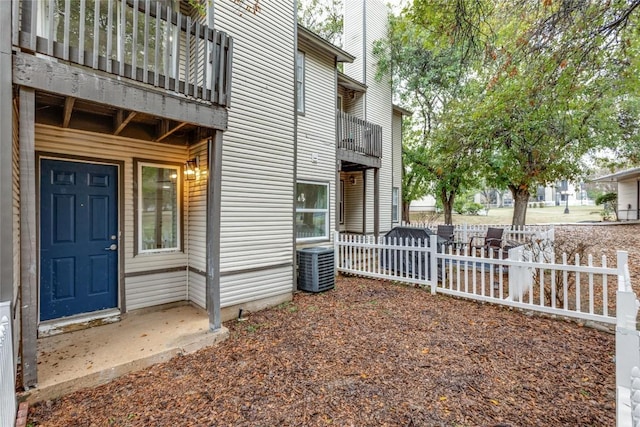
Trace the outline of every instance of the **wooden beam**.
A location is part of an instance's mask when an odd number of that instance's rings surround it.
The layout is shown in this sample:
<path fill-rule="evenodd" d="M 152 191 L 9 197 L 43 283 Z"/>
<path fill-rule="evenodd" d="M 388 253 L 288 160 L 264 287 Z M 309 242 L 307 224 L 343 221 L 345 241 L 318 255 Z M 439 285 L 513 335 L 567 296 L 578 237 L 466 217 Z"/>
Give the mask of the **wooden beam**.
<path fill-rule="evenodd" d="M 19 120 L 19 145 L 20 157 L 19 166 L 20 174 L 19 178 L 20 186 L 20 234 L 21 294 L 22 366 L 23 384 L 25 388 L 34 387 L 37 383 L 37 341 L 38 295 L 36 228 L 36 174 L 35 151 L 35 91 L 30 88 L 21 88 L 19 104 L 20 109 Z"/>
<path fill-rule="evenodd" d="M 214 129 L 227 130 L 228 114 L 226 108 L 212 104 L 197 102 L 148 86 L 130 83 L 124 79 L 119 80 L 106 73 L 87 69 L 26 54 L 22 52 L 16 52 L 14 56 L 14 64 L 13 83 L 19 85 L 99 103 L 121 109 L 139 112 L 180 122 L 184 122 Z"/>
<path fill-rule="evenodd" d="M 68 128 L 75 101 L 75 98 L 71 97 L 66 97 L 65 100 L 63 118 L 63 122 L 62 127 L 64 128 Z"/>
<path fill-rule="evenodd" d="M 206 213 L 206 294 L 207 309 L 209 316 L 209 328 L 213 331 L 221 328 L 220 291 L 220 238 L 222 178 L 223 132 L 218 130 L 213 137 L 209 139 L 208 145 L 207 188 Z"/>
<path fill-rule="evenodd" d="M 124 110 L 118 110 L 116 116 L 116 121 L 115 119 L 116 124 L 114 132 L 114 135 L 119 135 L 124 129 L 127 125 L 138 113 L 134 111 L 129 112 L 126 118 L 123 119 L 124 114 Z"/>
<path fill-rule="evenodd" d="M 161 141 L 175 132 L 183 127 L 188 124 L 186 122 L 182 122 L 172 128 L 170 128 L 163 126 L 163 130 L 159 137 L 156 139 L 156 143 Z M 168 124 L 168 120 L 163 122 Z"/>

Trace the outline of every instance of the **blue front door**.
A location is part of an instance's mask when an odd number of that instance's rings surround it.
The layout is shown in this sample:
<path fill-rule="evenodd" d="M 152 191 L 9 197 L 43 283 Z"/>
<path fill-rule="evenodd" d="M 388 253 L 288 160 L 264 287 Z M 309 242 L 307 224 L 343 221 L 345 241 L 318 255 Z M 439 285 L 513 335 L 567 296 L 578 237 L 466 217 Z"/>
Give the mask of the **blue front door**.
<path fill-rule="evenodd" d="M 41 163 L 40 228 L 40 320 L 47 320 L 105 309 L 117 307 L 118 261 L 117 166 L 43 159 Z"/>

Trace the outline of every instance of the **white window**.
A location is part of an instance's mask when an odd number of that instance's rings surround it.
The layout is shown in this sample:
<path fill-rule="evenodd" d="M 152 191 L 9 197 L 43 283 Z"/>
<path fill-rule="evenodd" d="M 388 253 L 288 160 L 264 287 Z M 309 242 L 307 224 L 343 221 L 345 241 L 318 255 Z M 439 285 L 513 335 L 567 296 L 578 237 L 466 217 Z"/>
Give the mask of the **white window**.
<path fill-rule="evenodd" d="M 400 192 L 398 187 L 393 187 L 392 190 L 392 222 L 398 222 L 399 220 L 399 196 Z"/>
<path fill-rule="evenodd" d="M 336 109 L 339 111 L 343 112 L 344 111 L 343 104 L 344 106 L 343 100 L 343 96 L 341 95 L 337 95 L 336 104 Z"/>
<path fill-rule="evenodd" d="M 297 51 L 296 72 L 296 90 L 297 88 L 296 97 L 297 95 L 296 103 L 297 113 L 305 113 L 305 93 L 304 76 L 305 60 L 305 56 L 303 52 Z"/>
<path fill-rule="evenodd" d="M 137 243 L 138 253 L 174 251 L 181 249 L 181 229 L 180 178 L 181 166 L 176 166 L 136 161 L 137 179 Z"/>
<path fill-rule="evenodd" d="M 340 202 L 339 211 L 339 222 L 340 224 L 344 224 L 344 201 L 345 197 L 344 192 L 344 180 L 340 180 L 340 195 L 339 204 Z"/>
<path fill-rule="evenodd" d="M 329 238 L 329 185 L 324 183 L 304 182 L 297 182 L 296 221 L 297 241 L 312 240 L 325 240 Z"/>

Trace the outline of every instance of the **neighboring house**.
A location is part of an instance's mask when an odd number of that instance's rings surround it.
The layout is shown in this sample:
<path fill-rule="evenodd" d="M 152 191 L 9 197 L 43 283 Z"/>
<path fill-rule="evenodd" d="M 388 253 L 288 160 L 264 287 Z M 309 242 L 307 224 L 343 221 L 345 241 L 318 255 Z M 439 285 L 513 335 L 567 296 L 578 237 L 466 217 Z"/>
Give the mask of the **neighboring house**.
<path fill-rule="evenodd" d="M 37 334 L 70 322 L 112 318 L 134 310 L 185 301 L 207 310 L 211 329 L 236 316 L 239 306 L 251 311 L 290 300 L 296 287 L 296 249 L 306 245 L 331 245 L 333 230 L 380 234 L 399 222 L 401 192 L 400 124 L 403 111 L 392 108 L 390 81 L 376 79 L 371 43 L 385 35 L 386 7 L 379 1 L 346 1 L 347 11 L 358 8 L 357 15 L 345 14 L 345 50 L 336 47 L 296 24 L 294 2 L 258 3 L 214 0 L 203 14 L 186 0 L 165 2 L 135 0 L 90 2 L 63 0 L 55 2 L 0 2 L 0 194 L 5 203 L 0 210 L 0 230 L 4 242 L 0 250 L 0 301 L 11 301 L 16 352 L 19 347 L 24 386 L 37 384 Z M 345 74 L 338 72 L 336 63 L 345 62 Z"/>
<path fill-rule="evenodd" d="M 617 183 L 617 215 L 619 220 L 636 220 L 640 219 L 640 168 L 633 168 L 600 177 L 594 180 L 596 182 L 602 182 Z"/>

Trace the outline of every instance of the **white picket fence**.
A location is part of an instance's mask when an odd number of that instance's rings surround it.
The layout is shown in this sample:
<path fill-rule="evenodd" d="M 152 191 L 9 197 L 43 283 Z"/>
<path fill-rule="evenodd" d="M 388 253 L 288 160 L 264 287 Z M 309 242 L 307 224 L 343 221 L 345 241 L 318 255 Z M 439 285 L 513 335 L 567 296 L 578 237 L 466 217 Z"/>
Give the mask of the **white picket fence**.
<path fill-rule="evenodd" d="M 336 270 L 343 273 L 421 285 L 429 288 L 432 293 L 440 293 L 556 315 L 616 325 L 617 427 L 640 427 L 640 341 L 636 321 L 639 303 L 630 285 L 627 252 L 617 251 L 616 267 L 609 267 L 607 258 L 603 256 L 598 264 L 590 254 L 585 263 L 577 255 L 571 264 L 566 254 L 561 255 L 561 263 L 555 263 L 555 255 L 546 243 L 553 240 L 554 229 L 528 230 L 530 242 L 506 251 L 478 255 L 469 252 L 468 247 L 438 246 L 437 236 L 433 235 L 427 240 L 390 238 L 336 233 L 334 243 Z"/>
<path fill-rule="evenodd" d="M 432 293 L 443 293 L 530 310 L 612 324 L 616 324 L 615 309 L 615 284 L 627 260 L 627 252 L 618 252 L 617 268 L 610 268 L 605 256 L 597 263 L 592 256 L 588 256 L 585 264 L 578 258 L 571 264 L 565 255 L 562 263 L 549 262 L 541 256 L 543 249 L 533 254 L 530 246 L 519 246 L 509 250 L 486 254 L 470 253 L 468 247 L 437 247 L 437 237 L 432 235 L 430 241 L 381 237 L 376 240 L 373 236 L 354 235 L 335 233 L 336 266 L 339 272 L 429 286 Z M 538 239 L 547 239 L 553 236 L 553 229 L 537 232 Z"/>
<path fill-rule="evenodd" d="M 2 302 L 0 305 L 0 426 L 14 426 L 17 412 L 15 389 L 15 374 L 13 356 L 13 347 L 10 302 Z"/>
<path fill-rule="evenodd" d="M 632 289 L 627 267 L 624 276 L 619 277 L 617 300 L 616 347 L 616 380 L 617 410 L 617 427 L 640 427 L 640 336 L 638 330 L 637 319 L 639 303 Z"/>

